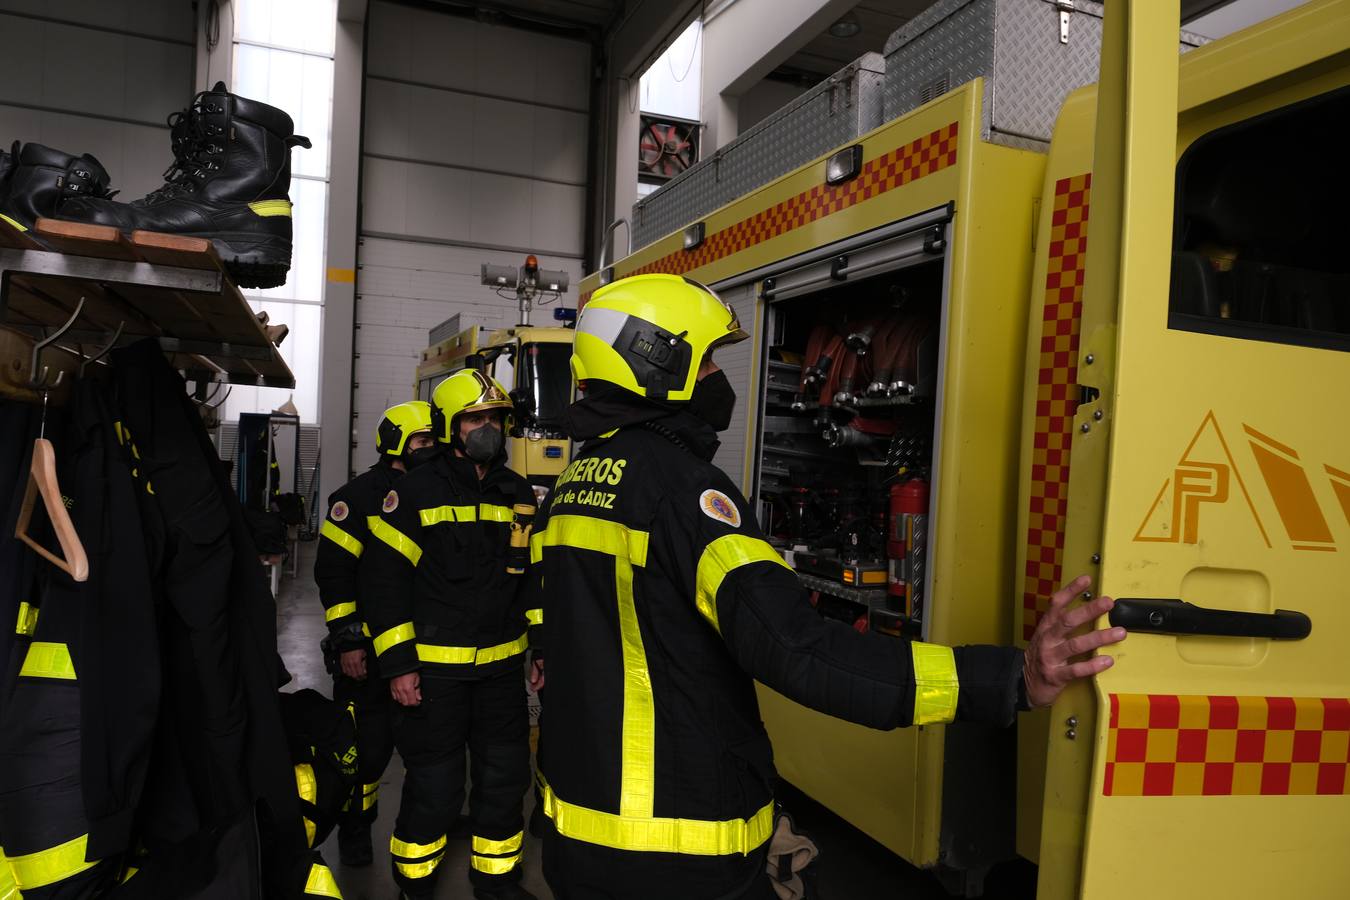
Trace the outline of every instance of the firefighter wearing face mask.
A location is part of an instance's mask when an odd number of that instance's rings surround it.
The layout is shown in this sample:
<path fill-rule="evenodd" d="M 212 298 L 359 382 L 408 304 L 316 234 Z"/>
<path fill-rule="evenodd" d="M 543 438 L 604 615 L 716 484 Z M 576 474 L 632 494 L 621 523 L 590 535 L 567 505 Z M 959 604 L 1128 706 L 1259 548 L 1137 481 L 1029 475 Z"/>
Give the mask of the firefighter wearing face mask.
<path fill-rule="evenodd" d="M 878 729 L 965 719 L 1008 725 L 1018 709 L 1050 703 L 1066 681 L 1105 669 L 1108 656 L 1070 664 L 1070 657 L 1124 637 L 1110 628 L 1069 639 L 1069 631 L 1110 609 L 1105 597 L 1066 613 L 1070 597 L 1088 585 L 1080 578 L 1058 594 L 1027 650 L 979 646 L 953 648 L 855 631 L 816 614 L 796 576 L 760 532 L 751 507 L 726 474 L 709 462 L 734 411 L 735 392 L 711 359 L 715 349 L 747 338 L 733 311 L 702 285 L 666 274 L 624 278 L 596 291 L 578 318 L 572 366 L 583 396 L 569 411 L 571 437 L 585 442 L 573 463 L 560 476 L 531 538 L 532 577 L 540 580 L 548 694 L 541 722 L 539 780 L 545 817 L 543 872 L 557 900 L 771 900 L 775 895 L 765 872 L 774 820 L 772 748 L 759 716 L 753 678 L 808 707 Z"/>
<path fill-rule="evenodd" d="M 341 706 L 351 703 L 356 712 L 359 779 L 339 820 L 339 852 L 343 865 L 366 866 L 373 860 L 370 826 L 377 816 L 378 783 L 393 751 L 390 699 L 375 658 L 366 626 L 370 574 L 365 555 L 371 546 L 370 520 L 378 518 L 382 502 L 400 476 L 435 453 L 430 404 L 413 400 L 386 410 L 376 432 L 377 463 L 329 496 L 329 512 L 320 531 L 314 573 L 330 634 L 323 643 L 326 662 L 334 679 L 333 698 Z"/>
<path fill-rule="evenodd" d="M 470 882 L 479 900 L 534 900 L 520 885 L 523 832 L 522 801 L 530 782 L 529 733 L 523 673 L 529 623 L 538 616 L 527 608 L 528 528 L 535 512 L 533 492 L 528 483 L 505 466 L 505 437 L 512 405 L 502 385 L 475 370 L 465 370 L 446 378 L 432 397 L 435 439 L 448 450 L 407 476 L 385 496 L 368 552 L 376 583 L 369 621 L 379 664 L 395 701 L 394 737 L 406 770 L 401 806 L 390 843 L 394 878 L 406 898 L 431 898 L 450 829 L 463 805 L 466 749 L 472 766 Z"/>

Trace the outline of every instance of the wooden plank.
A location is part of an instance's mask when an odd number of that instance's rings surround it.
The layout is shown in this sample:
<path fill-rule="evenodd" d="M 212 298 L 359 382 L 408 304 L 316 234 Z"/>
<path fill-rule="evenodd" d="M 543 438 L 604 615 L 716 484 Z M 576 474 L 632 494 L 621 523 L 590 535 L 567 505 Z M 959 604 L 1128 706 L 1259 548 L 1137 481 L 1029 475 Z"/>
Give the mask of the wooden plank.
<path fill-rule="evenodd" d="M 131 233 L 130 243 L 142 259 L 152 263 L 189 268 L 223 271 L 221 262 L 211 242 L 207 239 L 138 230 Z"/>
<path fill-rule="evenodd" d="M 38 238 L 54 249 L 74 255 L 126 261 L 139 261 L 139 257 L 129 243 L 115 227 L 48 219 L 37 220 L 34 230 Z"/>

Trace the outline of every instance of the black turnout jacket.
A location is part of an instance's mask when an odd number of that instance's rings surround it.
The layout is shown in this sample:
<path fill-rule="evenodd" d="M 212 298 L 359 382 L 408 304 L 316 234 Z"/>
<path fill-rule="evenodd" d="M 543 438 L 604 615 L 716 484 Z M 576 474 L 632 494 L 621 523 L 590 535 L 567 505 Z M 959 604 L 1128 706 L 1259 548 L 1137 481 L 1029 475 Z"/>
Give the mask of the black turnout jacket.
<path fill-rule="evenodd" d="M 1023 654 L 1011 648 L 971 646 L 954 649 L 855 630 L 817 615 L 795 574 L 763 537 L 748 503 L 725 473 L 709 462 L 717 444 L 711 428 L 688 413 L 648 407 L 621 410 L 629 424 L 595 438 L 614 419 L 586 428 L 584 400 L 572 408 L 573 436 L 592 438 L 562 474 L 536 527 L 530 548 L 542 583 L 543 642 L 547 647 L 547 687 L 539 765 L 545 810 L 561 837 L 669 864 L 672 854 L 715 856 L 749 855 L 766 842 L 772 827 L 773 753 L 758 710 L 754 679 L 813 709 L 878 729 L 965 719 L 1007 724 L 1015 717 Z M 612 395 L 595 399 L 596 405 L 616 403 Z"/>
<path fill-rule="evenodd" d="M 418 669 L 459 678 L 488 677 L 520 664 L 528 644 L 527 625 L 539 616 L 527 606 L 526 576 L 507 572 L 514 508 L 519 503 L 534 507 L 534 491 L 523 478 L 500 463 L 493 464 L 480 482 L 473 462 L 446 452 L 405 475 L 383 500 L 379 519 L 373 522 L 365 559 L 369 581 L 367 620 L 382 674 L 389 679 Z M 528 553 L 519 555 L 528 570 Z"/>
<path fill-rule="evenodd" d="M 353 649 L 362 644 L 361 631 L 368 619 L 364 615 L 365 597 L 370 588 L 369 568 L 360 564 L 372 542 L 371 523 L 378 520 L 384 499 L 404 473 L 382 460 L 341 487 L 330 496 L 328 513 L 321 528 L 314 569 L 314 576 L 325 612 L 325 619 L 339 651 Z"/>

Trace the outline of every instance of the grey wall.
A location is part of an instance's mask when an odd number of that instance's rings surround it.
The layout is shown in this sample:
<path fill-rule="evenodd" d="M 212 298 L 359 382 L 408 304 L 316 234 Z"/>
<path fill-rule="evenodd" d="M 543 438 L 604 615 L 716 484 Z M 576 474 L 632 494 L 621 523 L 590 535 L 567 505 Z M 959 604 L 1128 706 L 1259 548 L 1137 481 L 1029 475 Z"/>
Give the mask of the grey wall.
<path fill-rule="evenodd" d="M 0 56 L 6 67 L 0 82 L 0 142 L 6 147 L 15 140 L 39 142 L 76 155 L 90 152 L 106 167 L 122 199 L 134 199 L 159 186 L 162 173 L 172 160 L 166 116 L 188 105 L 193 96 L 194 14 L 190 0 L 66 0 L 57 4 L 40 0 L 0 0 Z"/>
<path fill-rule="evenodd" d="M 579 282 L 585 220 L 590 49 L 585 43 L 382 2 L 371 2 L 368 15 L 360 245 L 358 255 L 354 380 L 353 467 L 358 471 L 373 460 L 373 433 L 383 408 L 411 397 L 417 356 L 427 345 L 427 330 L 457 312 L 465 325 L 505 326 L 515 322 L 515 300 L 500 298 L 478 283 L 481 262 L 518 265 L 526 253 L 536 253 L 543 267 L 568 270 Z M 547 309 L 534 317 L 537 324 L 550 314 Z M 575 306 L 575 291 L 564 302 Z"/>
<path fill-rule="evenodd" d="M 744 93 L 739 99 L 738 114 L 738 127 L 740 132 L 745 132 L 771 114 L 777 111 L 808 90 L 785 82 L 768 79 L 764 79 Z"/>

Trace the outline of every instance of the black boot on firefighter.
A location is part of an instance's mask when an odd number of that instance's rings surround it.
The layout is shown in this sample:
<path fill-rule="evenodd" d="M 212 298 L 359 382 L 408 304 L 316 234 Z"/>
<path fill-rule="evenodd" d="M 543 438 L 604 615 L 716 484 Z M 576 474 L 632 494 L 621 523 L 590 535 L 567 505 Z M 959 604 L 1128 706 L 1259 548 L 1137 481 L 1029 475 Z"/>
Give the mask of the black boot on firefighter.
<path fill-rule="evenodd" d="M 109 175 L 97 159 L 87 154 L 78 157 L 35 143 L 20 144 L 16 141 L 10 154 L 0 154 L 8 160 L 0 159 L 0 213 L 11 225 L 21 230 L 30 230 L 38 218 L 56 218 L 59 210 L 74 198 L 89 198 L 104 202 L 113 195 L 108 189 Z"/>
<path fill-rule="evenodd" d="M 114 226 L 125 232 L 141 229 L 210 239 L 232 277 L 240 287 L 266 288 L 284 285 L 291 260 L 292 236 L 292 207 L 289 197 L 291 147 L 311 147 L 308 138 L 295 135 L 292 119 L 283 110 L 227 92 L 222 81 L 212 91 L 200 93 L 188 108 L 169 117 L 174 160 L 165 174 L 166 184 L 140 200 L 125 204 L 102 199 L 70 201 L 61 206 L 61 219 Z"/>
<path fill-rule="evenodd" d="M 373 852 L 371 834 L 371 823 L 354 817 L 344 817 L 339 823 L 338 835 L 339 857 L 342 865 L 349 867 L 364 867 L 373 863 Z"/>

